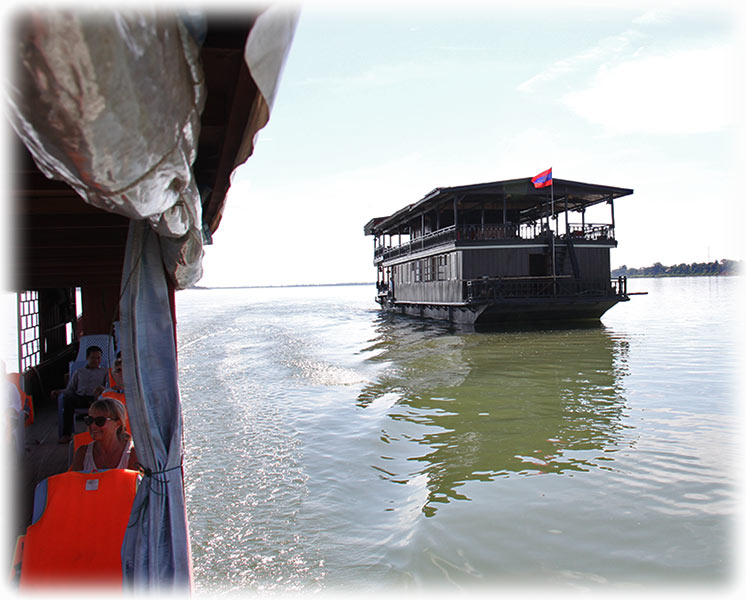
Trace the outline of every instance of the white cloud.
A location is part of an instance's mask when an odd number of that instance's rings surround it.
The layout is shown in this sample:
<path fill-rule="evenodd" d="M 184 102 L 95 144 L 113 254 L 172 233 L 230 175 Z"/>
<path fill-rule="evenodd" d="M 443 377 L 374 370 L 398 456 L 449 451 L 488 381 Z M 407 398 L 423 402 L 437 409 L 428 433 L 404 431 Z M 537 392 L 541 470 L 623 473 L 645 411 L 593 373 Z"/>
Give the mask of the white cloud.
<path fill-rule="evenodd" d="M 561 59 L 555 62 L 543 71 L 525 81 L 518 86 L 518 91 L 526 93 L 535 92 L 542 84 L 551 82 L 569 74 L 582 71 L 592 65 L 604 61 L 608 62 L 629 49 L 632 43 L 640 40 L 641 36 L 637 31 L 627 31 L 622 33 L 602 39 L 598 44 L 589 48 L 570 57 Z"/>
<path fill-rule="evenodd" d="M 633 20 L 634 23 L 644 25 L 648 25 L 661 23 L 670 20 L 670 18 L 668 14 L 657 9 L 653 9 L 647 11 L 637 18 Z"/>
<path fill-rule="evenodd" d="M 617 134 L 642 133 L 666 134 L 715 132 L 734 124 L 736 117 L 736 99 L 737 81 L 740 75 L 736 68 L 735 52 L 725 45 L 703 49 L 692 49 L 669 54 L 636 59 L 611 67 L 601 67 L 592 84 L 586 89 L 566 94 L 561 101 L 582 117 L 593 123 L 603 126 L 608 133 Z"/>
<path fill-rule="evenodd" d="M 237 176 L 229 192 L 224 218 L 214 236 L 215 244 L 206 248 L 203 279 L 198 284 L 205 286 L 305 284 L 374 281 L 373 240 L 362 233 L 367 220 L 394 212 L 407 203 L 417 201 L 433 187 L 434 174 L 418 153 L 395 156 L 377 164 L 315 177 L 296 177 L 291 164 L 288 168 L 286 180 L 266 182 L 242 173 Z"/>

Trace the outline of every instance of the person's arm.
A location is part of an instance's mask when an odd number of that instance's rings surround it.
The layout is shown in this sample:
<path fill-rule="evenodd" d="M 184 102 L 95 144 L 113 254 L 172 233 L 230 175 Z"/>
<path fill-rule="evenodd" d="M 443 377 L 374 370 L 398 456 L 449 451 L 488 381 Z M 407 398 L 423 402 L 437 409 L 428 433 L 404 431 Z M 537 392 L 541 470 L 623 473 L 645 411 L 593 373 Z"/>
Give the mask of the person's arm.
<path fill-rule="evenodd" d="M 134 446 L 131 450 L 128 463 L 127 468 L 133 470 L 139 470 L 138 460 Z"/>
<path fill-rule="evenodd" d="M 56 401 L 59 394 L 62 393 L 67 396 L 71 395 L 77 390 L 78 374 L 78 370 L 75 370 L 69 380 L 68 384 L 65 388 L 52 390 L 50 394 L 52 400 Z"/>
<path fill-rule="evenodd" d="M 73 373 L 69 381 L 67 386 L 62 391 L 63 394 L 68 396 L 77 393 L 80 375 L 79 373 L 79 369 L 76 369 Z"/>
<path fill-rule="evenodd" d="M 82 471 L 87 446 L 84 445 L 79 447 L 76 451 L 71 465 L 69 470 L 74 471 Z"/>

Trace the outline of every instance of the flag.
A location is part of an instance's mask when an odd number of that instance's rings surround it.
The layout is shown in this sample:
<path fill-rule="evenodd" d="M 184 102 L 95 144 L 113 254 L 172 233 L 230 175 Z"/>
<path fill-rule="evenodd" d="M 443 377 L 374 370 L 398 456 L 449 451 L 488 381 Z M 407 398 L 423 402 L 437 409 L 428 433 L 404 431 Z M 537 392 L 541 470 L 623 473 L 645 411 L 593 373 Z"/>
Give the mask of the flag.
<path fill-rule="evenodd" d="M 552 167 L 532 178 L 531 181 L 536 189 L 541 188 L 552 186 Z"/>

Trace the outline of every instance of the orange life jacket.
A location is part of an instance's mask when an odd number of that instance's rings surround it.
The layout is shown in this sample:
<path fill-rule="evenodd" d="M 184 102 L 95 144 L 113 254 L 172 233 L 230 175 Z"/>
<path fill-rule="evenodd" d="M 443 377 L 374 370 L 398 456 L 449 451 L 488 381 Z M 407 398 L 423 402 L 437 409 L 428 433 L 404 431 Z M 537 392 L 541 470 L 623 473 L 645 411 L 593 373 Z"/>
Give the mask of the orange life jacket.
<path fill-rule="evenodd" d="M 114 390 L 110 388 L 108 388 L 102 392 L 100 396 L 102 398 L 106 397 L 115 399 L 119 401 L 126 406 L 126 400 L 124 391 L 120 392 Z"/>
<path fill-rule="evenodd" d="M 138 471 L 113 469 L 96 473 L 67 472 L 47 478 L 46 505 L 41 517 L 27 528 L 22 552 L 20 586 L 25 587 L 60 585 L 122 587 L 121 549 L 137 487 Z"/>

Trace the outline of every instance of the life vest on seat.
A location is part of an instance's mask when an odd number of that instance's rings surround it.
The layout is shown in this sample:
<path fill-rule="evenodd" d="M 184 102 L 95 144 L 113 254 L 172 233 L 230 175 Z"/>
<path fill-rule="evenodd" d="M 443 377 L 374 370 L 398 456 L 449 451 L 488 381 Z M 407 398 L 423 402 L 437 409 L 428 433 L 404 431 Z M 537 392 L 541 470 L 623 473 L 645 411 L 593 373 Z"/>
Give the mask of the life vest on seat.
<path fill-rule="evenodd" d="M 23 544 L 19 585 L 26 588 L 53 585 L 122 587 L 121 550 L 136 491 L 139 472 L 130 470 L 113 469 L 95 473 L 67 472 L 47 478 L 46 506 L 38 520 L 28 527 Z"/>

